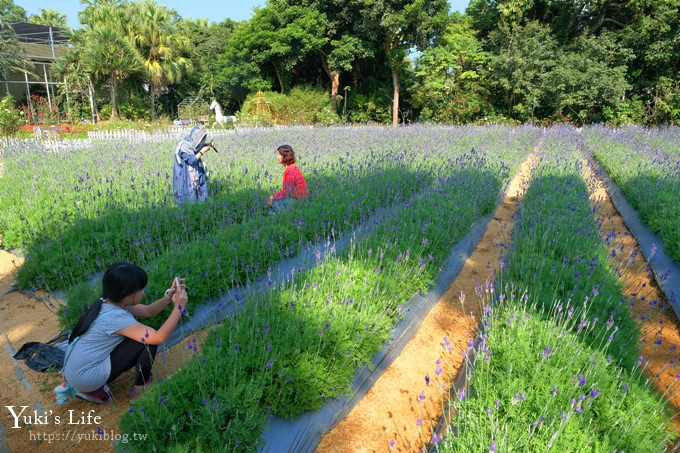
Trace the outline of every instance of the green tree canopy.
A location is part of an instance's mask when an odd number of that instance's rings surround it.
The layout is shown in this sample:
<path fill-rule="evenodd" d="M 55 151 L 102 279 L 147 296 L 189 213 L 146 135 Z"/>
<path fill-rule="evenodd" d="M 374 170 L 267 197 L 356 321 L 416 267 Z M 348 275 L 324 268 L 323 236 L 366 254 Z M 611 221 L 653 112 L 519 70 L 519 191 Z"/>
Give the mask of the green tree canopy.
<path fill-rule="evenodd" d="M 392 125 L 396 127 L 399 121 L 400 73 L 403 73 L 408 62 L 406 58 L 407 53 L 412 50 L 424 50 L 441 31 L 448 20 L 448 2 L 444 0 L 407 0 L 389 1 L 357 0 L 356 5 L 363 19 L 358 26 L 361 36 L 368 37 L 385 51 L 391 75 L 393 91 L 392 102 Z"/>
<path fill-rule="evenodd" d="M 152 0 L 146 0 L 131 4 L 130 20 L 127 25 L 128 34 L 143 59 L 148 82 L 151 101 L 151 116 L 155 121 L 156 117 L 155 98 L 165 90 L 169 85 L 180 82 L 187 75 L 193 71 L 192 61 L 189 57 L 191 42 L 188 37 L 176 31 L 175 27 L 180 19 L 175 11 L 159 5 Z"/>
<path fill-rule="evenodd" d="M 23 22 L 27 21 L 27 15 L 25 9 L 20 6 L 16 5 L 13 0 L 0 0 L 0 17 L 7 23 L 18 22 L 23 21 Z"/>
<path fill-rule="evenodd" d="M 28 18 L 28 22 L 66 29 L 68 28 L 67 20 L 66 15 L 52 9 L 46 8 L 41 8 L 38 15 L 33 14 Z"/>
<path fill-rule="evenodd" d="M 425 50 L 417 60 L 415 74 L 417 82 L 413 92 L 413 105 L 421 110 L 421 118 L 439 122 L 460 124 L 483 118 L 488 113 L 485 100 L 487 96 L 485 75 L 489 56 L 476 36 L 476 32 L 472 27 L 470 17 L 462 17 L 457 13 L 453 13 L 451 21 L 435 46 Z"/>
<path fill-rule="evenodd" d="M 33 66 L 26 56 L 23 48 L 19 42 L 14 31 L 9 23 L 2 17 L 0 17 L 0 77 L 6 79 L 9 73 L 15 71 L 32 73 Z"/>

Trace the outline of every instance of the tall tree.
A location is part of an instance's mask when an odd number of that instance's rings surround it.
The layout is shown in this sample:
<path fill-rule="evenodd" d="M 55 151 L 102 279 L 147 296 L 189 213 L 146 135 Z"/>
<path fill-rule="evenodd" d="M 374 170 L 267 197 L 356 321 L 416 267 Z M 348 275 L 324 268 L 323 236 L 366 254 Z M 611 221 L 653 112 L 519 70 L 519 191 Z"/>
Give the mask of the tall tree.
<path fill-rule="evenodd" d="M 220 75 L 224 65 L 230 65 L 234 63 L 228 60 L 223 62 L 219 59 L 236 28 L 237 23 L 229 18 L 220 23 L 210 23 L 206 20 L 183 20 L 178 25 L 178 32 L 186 36 L 191 40 L 193 52 L 191 56 L 195 77 L 189 77 L 173 87 L 184 96 L 198 96 L 204 98 L 213 98 L 219 100 L 224 109 L 231 111 L 239 107 L 239 95 L 230 89 L 226 89 Z"/>
<path fill-rule="evenodd" d="M 67 19 L 65 15 L 55 10 L 47 8 L 41 8 L 39 15 L 32 15 L 28 18 L 28 22 L 66 29 L 68 28 Z"/>
<path fill-rule="evenodd" d="M 135 44 L 144 61 L 144 65 L 148 80 L 151 103 L 151 115 L 153 120 L 157 119 L 155 103 L 157 96 L 163 92 L 170 85 L 180 81 L 194 69 L 189 55 L 191 42 L 187 37 L 173 29 L 180 19 L 176 12 L 164 6 L 160 6 L 152 0 L 145 0 L 142 2 L 132 3 L 132 19 L 128 25 L 128 33 Z"/>
<path fill-rule="evenodd" d="M 309 54 L 318 52 L 325 42 L 324 31 L 328 25 L 324 16 L 317 10 L 300 6 L 288 6 L 282 2 L 270 1 L 266 8 L 258 9 L 252 18 L 240 32 L 244 39 L 245 46 L 251 53 L 250 61 L 260 67 L 268 66 L 272 69 L 281 93 L 285 93 L 290 88 L 289 83 L 294 73 L 296 66 L 302 62 Z"/>
<path fill-rule="evenodd" d="M 461 17 L 459 13 L 453 13 L 451 22 L 436 44 L 426 50 L 416 61 L 415 74 L 417 81 L 413 96 L 413 105 L 421 110 L 421 119 L 443 122 L 464 123 L 475 120 L 487 114 L 485 68 L 489 60 L 489 55 L 483 50 L 481 42 L 475 36 L 476 31 L 472 29 L 469 17 L 465 16 Z"/>
<path fill-rule="evenodd" d="M 627 64 L 633 54 L 615 42 L 610 33 L 606 33 L 599 36 L 583 36 L 577 40 L 568 48 L 561 49 L 555 57 L 556 64 L 548 74 L 544 90 L 545 96 L 542 103 L 547 113 L 566 115 L 577 124 L 596 122 L 615 122 L 624 106 L 627 93 L 631 86 L 626 80 Z"/>
<path fill-rule="evenodd" d="M 113 13 L 119 14 L 127 7 L 128 1 L 126 0 L 80 0 L 81 4 L 85 5 L 84 9 L 79 12 L 78 15 L 79 22 L 84 25 L 92 27 L 99 22 L 109 22 Z"/>
<path fill-rule="evenodd" d="M 497 30 L 491 33 L 490 38 L 494 52 L 491 64 L 490 85 L 493 92 L 497 94 L 495 102 L 498 107 L 515 119 L 522 122 L 534 120 L 545 96 L 545 89 L 550 83 L 549 73 L 554 68 L 558 47 L 548 27 L 537 22 L 531 22 L 524 26 L 502 22 Z"/>
<path fill-rule="evenodd" d="M 84 27 L 71 33 L 69 48 L 65 56 L 57 61 L 53 72 L 64 78 L 70 88 L 80 91 L 88 90 L 93 115 L 98 110 L 95 101 L 95 81 L 108 85 L 111 102 L 111 119 L 116 118 L 118 114 L 117 103 L 119 84 L 142 69 L 140 56 L 128 37 L 124 24 L 130 23 L 130 3 L 108 0 L 82 1 L 88 6 L 78 15 Z"/>
<path fill-rule="evenodd" d="M 391 74 L 393 91 L 392 102 L 392 126 L 397 127 L 399 120 L 400 74 L 409 63 L 406 58 L 407 52 L 414 50 L 423 51 L 429 44 L 442 30 L 448 19 L 448 2 L 444 0 L 384 0 L 380 1 L 370 0 L 357 0 L 357 5 L 364 19 L 358 28 L 362 31 L 362 36 L 371 37 L 382 47 L 386 55 Z"/>
<path fill-rule="evenodd" d="M 117 89 L 120 83 L 136 72 L 140 72 L 143 68 L 143 62 L 137 51 L 125 35 L 121 34 L 121 27 L 109 26 L 101 24 L 87 31 L 85 45 L 82 52 L 83 69 L 95 77 L 106 80 L 110 88 L 111 106 L 111 114 L 110 119 L 114 119 L 118 116 L 117 103 Z"/>
<path fill-rule="evenodd" d="M 343 72 L 350 72 L 353 68 L 356 61 L 374 55 L 370 44 L 357 33 L 356 25 L 361 23 L 363 19 L 359 10 L 354 3 L 341 0 L 310 0 L 303 2 L 288 0 L 270 0 L 268 7 L 275 7 L 280 9 L 296 7 L 319 12 L 323 18 L 323 28 L 317 27 L 316 33 L 320 41 L 317 53 L 322 69 L 329 79 L 331 99 L 335 110 L 340 86 L 340 77 Z"/>
<path fill-rule="evenodd" d="M 69 37 L 66 52 L 50 66 L 50 72 L 53 77 L 64 81 L 63 90 L 63 94 L 67 99 L 71 99 L 73 94 L 78 94 L 78 98 L 89 99 L 92 118 L 95 119 L 97 110 L 94 98 L 94 86 L 92 80 L 92 75 L 85 69 L 82 57 L 82 50 L 85 44 L 84 36 L 85 28 L 76 30 L 69 29 L 65 30 Z M 69 110 L 69 116 L 77 115 L 79 119 L 82 112 Z M 70 110 L 74 105 L 69 105 Z"/>
<path fill-rule="evenodd" d="M 629 26 L 613 31 L 624 47 L 634 50 L 635 56 L 629 64 L 628 78 L 633 84 L 633 92 L 646 100 L 647 114 L 655 124 L 669 123 L 676 124 L 680 122 L 680 0 L 641 0 L 630 4 L 629 8 L 637 7 L 628 18 Z"/>

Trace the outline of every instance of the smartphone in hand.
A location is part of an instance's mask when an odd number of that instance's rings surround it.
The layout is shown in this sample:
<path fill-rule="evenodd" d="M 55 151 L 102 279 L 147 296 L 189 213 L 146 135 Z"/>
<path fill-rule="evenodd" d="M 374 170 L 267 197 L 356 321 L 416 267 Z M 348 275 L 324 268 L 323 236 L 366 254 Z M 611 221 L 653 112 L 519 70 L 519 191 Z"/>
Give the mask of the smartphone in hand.
<path fill-rule="evenodd" d="M 175 285 L 176 291 L 180 291 L 181 290 L 181 286 L 179 277 L 176 277 L 175 280 Z"/>

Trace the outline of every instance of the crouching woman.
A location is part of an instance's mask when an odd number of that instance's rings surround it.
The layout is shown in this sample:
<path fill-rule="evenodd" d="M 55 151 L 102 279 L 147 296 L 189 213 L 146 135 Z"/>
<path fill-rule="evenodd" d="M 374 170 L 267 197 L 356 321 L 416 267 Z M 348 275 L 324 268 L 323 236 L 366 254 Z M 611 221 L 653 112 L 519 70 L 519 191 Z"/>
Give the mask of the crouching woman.
<path fill-rule="evenodd" d="M 158 345 L 166 341 L 179 322 L 188 300 L 185 287 L 177 278 L 162 298 L 148 305 L 140 304 L 148 279 L 147 273 L 137 265 L 122 262 L 111 265 L 102 276 L 102 296 L 90 306 L 77 323 L 70 336 L 63 371 L 66 381 L 61 387 L 72 390 L 77 396 L 99 404 L 111 398 L 108 384 L 124 372 L 134 367 L 136 371 L 135 382 L 129 397 L 136 397 L 152 380 L 151 369 Z M 134 317 L 149 318 L 158 314 L 171 303 L 175 306 L 161 327 L 157 330 L 137 321 Z"/>
<path fill-rule="evenodd" d="M 309 193 L 305 179 L 302 173 L 296 164 L 296 157 L 293 148 L 289 145 L 282 145 L 277 148 L 277 159 L 279 163 L 285 167 L 283 177 L 282 190 L 269 197 L 268 202 L 269 207 L 275 212 L 282 210 L 297 200 L 307 197 Z"/>

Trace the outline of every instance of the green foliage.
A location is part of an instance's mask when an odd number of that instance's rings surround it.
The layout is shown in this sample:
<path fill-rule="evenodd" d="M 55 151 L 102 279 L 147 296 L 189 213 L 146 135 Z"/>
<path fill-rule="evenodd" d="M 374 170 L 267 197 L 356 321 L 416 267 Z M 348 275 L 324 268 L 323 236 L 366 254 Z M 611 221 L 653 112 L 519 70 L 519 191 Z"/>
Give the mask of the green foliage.
<path fill-rule="evenodd" d="M 536 0 L 472 0 L 467 11 L 486 48 L 494 53 L 492 72 L 490 76 L 490 93 L 501 92 L 501 99 L 490 99 L 497 111 L 522 121 L 550 118 L 560 111 L 579 123 L 608 122 L 612 124 L 624 124 L 631 121 L 658 124 L 678 124 L 679 86 L 677 67 L 678 58 L 677 31 L 680 27 L 679 3 L 675 0 L 659 2 L 586 2 L 588 6 L 575 8 L 571 2 L 548 2 Z M 548 33 L 537 41 L 536 27 L 538 23 Z M 542 50 L 539 44 L 544 38 L 547 46 Z M 644 107 L 644 112 L 640 112 L 640 101 Z"/>
<path fill-rule="evenodd" d="M 112 107 L 111 109 L 111 104 L 105 104 L 100 106 L 99 111 L 99 115 L 100 119 L 108 118 L 111 117 Z"/>
<path fill-rule="evenodd" d="M 333 110 L 328 93 L 312 87 L 305 86 L 293 88 L 287 95 L 274 92 L 265 92 L 263 97 L 253 96 L 248 97 L 239 115 L 239 123 L 243 125 L 270 125 L 274 124 L 285 125 L 313 125 L 330 125 L 340 123 L 340 117 Z"/>
<path fill-rule="evenodd" d="M 118 108 L 122 117 L 128 120 L 132 120 L 137 121 L 150 118 L 150 106 L 139 97 L 133 98 L 119 103 Z"/>
<path fill-rule="evenodd" d="M 601 348 L 587 347 L 580 338 L 593 327 L 593 322 L 581 323 L 581 318 L 570 314 L 574 306 L 550 300 L 552 308 L 519 299 L 521 294 L 503 293 L 507 300 L 486 313 L 483 320 L 485 327 L 469 383 L 468 392 L 454 396 L 453 405 L 458 412 L 454 421 L 457 432 L 447 435 L 437 450 L 441 452 L 497 451 L 539 451 L 546 452 L 581 451 L 664 451 L 670 437 L 677 435 L 671 425 L 667 403 L 650 388 L 640 368 L 628 371 L 621 370 L 610 358 L 608 332 L 603 332 L 598 340 Z M 546 296 L 536 293 L 531 299 Z"/>
<path fill-rule="evenodd" d="M 133 75 L 143 70 L 142 59 L 129 39 L 121 33 L 121 27 L 117 26 L 98 25 L 94 28 L 87 30 L 85 40 L 86 44 L 82 51 L 81 57 L 84 70 L 95 78 L 103 80 L 110 86 L 110 101 L 111 105 L 110 118 L 114 119 L 118 114 L 117 101 L 117 89 L 121 82 Z"/>
<path fill-rule="evenodd" d="M 483 49 L 470 25 L 470 21 L 463 18 L 452 19 L 452 21 L 435 46 L 427 50 L 417 59 L 415 71 L 416 82 L 412 90 L 414 107 L 420 109 L 419 120 L 459 124 L 473 122 L 489 116 L 491 107 L 486 100 L 488 93 L 486 92 L 485 67 L 488 63 L 489 56 Z"/>
<path fill-rule="evenodd" d="M 17 10 L 24 13 L 23 8 L 14 6 L 10 0 L 11 5 L 4 5 L 0 4 L 1 11 L 0 20 L 0 77 L 6 80 L 10 73 L 14 71 L 21 72 L 35 76 L 33 72 L 34 66 L 26 56 L 23 46 L 20 44 L 14 31 L 10 24 L 11 22 L 22 19 L 13 18 Z"/>
<path fill-rule="evenodd" d="M 643 101 L 638 95 L 621 102 L 616 102 L 613 106 L 605 105 L 601 110 L 602 121 L 607 124 L 617 126 L 621 126 L 635 124 L 643 124 L 648 120 L 645 116 L 645 106 Z"/>
<path fill-rule="evenodd" d="M 55 10 L 48 8 L 40 8 L 40 12 L 38 15 L 34 14 L 28 18 L 28 22 L 66 29 L 68 28 L 67 19 L 65 15 Z"/>
<path fill-rule="evenodd" d="M 646 119 L 650 124 L 657 124 L 676 125 L 680 124 L 680 80 L 676 77 L 661 76 L 655 86 L 650 88 L 652 95 L 648 101 L 646 106 L 649 113 Z"/>
<path fill-rule="evenodd" d="M 494 103 L 500 111 L 504 112 L 521 122 L 531 121 L 540 116 L 540 111 L 546 88 L 552 84 L 549 74 L 556 65 L 555 56 L 557 45 L 548 28 L 537 22 L 531 22 L 525 27 L 517 25 L 508 26 L 503 24 L 499 29 L 493 32 L 490 39 L 496 49 L 491 61 L 490 86 L 490 91 L 498 94 Z"/>
<path fill-rule="evenodd" d="M 13 98 L 9 95 L 7 95 L 0 100 L 0 135 L 7 136 L 11 136 L 15 135 L 19 128 L 25 121 L 23 111 L 16 107 Z"/>
<path fill-rule="evenodd" d="M 563 49 L 557 55 L 557 64 L 546 76 L 546 86 L 541 88 L 544 92 L 542 102 L 546 113 L 563 112 L 572 120 L 579 124 L 601 122 L 608 120 L 620 120 L 625 117 L 623 105 L 626 93 L 631 87 L 626 80 L 626 63 L 631 57 L 630 52 L 617 45 L 611 35 L 602 35 L 597 37 L 585 37 L 577 39 L 572 49 Z"/>
<path fill-rule="evenodd" d="M 161 114 L 172 116 L 178 101 L 188 97 L 219 98 L 226 112 L 241 110 L 247 99 L 259 90 L 289 93 L 292 88 L 311 86 L 330 93 L 338 103 L 314 121 L 320 124 L 334 124 L 333 110 L 358 122 L 386 122 L 383 108 L 392 103 L 389 115 L 394 124 L 419 120 L 447 123 L 489 123 L 498 120 L 547 123 L 562 114 L 577 124 L 604 122 L 611 124 L 642 122 L 649 124 L 677 124 L 680 117 L 677 32 L 680 27 L 678 0 L 622 2 L 549 2 L 542 0 L 471 0 L 464 16 L 448 14 L 445 0 L 356 1 L 348 2 L 276 0 L 258 8 L 250 19 L 237 23 L 230 20 L 217 24 L 202 20 L 182 20 L 175 12 L 152 2 L 97 2 L 87 5 L 79 15 L 83 28 L 72 32 L 71 49 L 54 66 L 56 78 L 67 81 L 71 96 L 81 96 L 89 91 L 91 79 L 98 74 L 95 99 L 115 92 L 118 82 L 130 80 L 120 91 L 141 90 L 144 84 L 150 85 L 150 114 L 153 120 L 159 107 Z M 9 28 L 4 28 L 0 42 L 0 74 L 30 68 Z M 81 56 L 111 40 L 97 39 L 98 29 L 119 30 L 118 39 L 136 44 L 133 50 L 127 44 L 114 46 L 121 52 L 113 65 L 107 58 L 94 58 L 96 65 L 84 65 Z M 126 62 L 134 52 L 144 55 L 145 76 L 136 76 Z M 414 84 L 406 80 L 411 69 L 405 56 L 415 50 L 421 52 Z M 40 22 L 58 23 L 64 17 L 51 9 L 42 9 Z M 1 9 L 9 18 L 25 17 L 25 11 L 9 2 Z M 273 124 L 272 117 L 256 113 L 248 124 Z M 145 115 L 140 108 L 126 108 L 126 116 L 138 118 Z M 67 116 L 74 118 L 85 116 L 77 105 Z M 344 100 L 346 87 L 351 87 L 350 110 Z M 118 113 L 114 99 L 111 114 Z"/>
<path fill-rule="evenodd" d="M 24 8 L 20 6 L 15 4 L 14 0 L 0 0 L 0 20 L 7 21 L 8 23 L 27 20 L 27 16 L 26 12 Z"/>
<path fill-rule="evenodd" d="M 386 93 L 382 94 L 367 94 L 355 93 L 349 95 L 348 119 L 354 123 L 367 124 L 371 123 L 386 124 L 390 122 L 391 118 L 391 112 L 388 100 L 390 96 Z"/>

